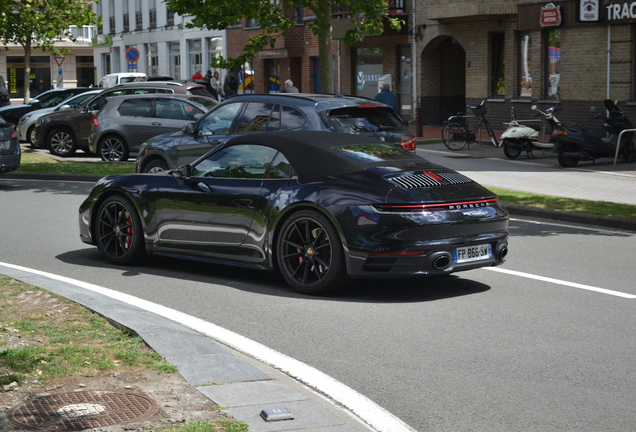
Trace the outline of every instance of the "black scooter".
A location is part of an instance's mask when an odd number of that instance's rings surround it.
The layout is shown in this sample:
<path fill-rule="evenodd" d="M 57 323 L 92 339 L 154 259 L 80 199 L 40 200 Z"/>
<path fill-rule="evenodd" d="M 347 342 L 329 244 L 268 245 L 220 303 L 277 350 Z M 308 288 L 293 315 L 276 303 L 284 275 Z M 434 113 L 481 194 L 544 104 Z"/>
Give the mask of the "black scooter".
<path fill-rule="evenodd" d="M 575 167 L 579 161 L 594 160 L 601 157 L 614 157 L 616 153 L 616 146 L 620 132 L 627 129 L 634 129 L 634 127 L 624 114 L 612 100 L 605 100 L 604 105 L 609 113 L 608 117 L 598 114 L 591 119 L 600 118 L 604 120 L 604 130 L 587 131 L 579 124 L 566 125 L 561 123 L 555 126 L 549 141 L 554 142 L 554 152 L 558 153 L 559 164 L 563 167 Z M 620 152 L 625 161 L 631 163 L 636 161 L 636 147 L 632 141 L 634 132 L 625 132 L 621 139 Z"/>

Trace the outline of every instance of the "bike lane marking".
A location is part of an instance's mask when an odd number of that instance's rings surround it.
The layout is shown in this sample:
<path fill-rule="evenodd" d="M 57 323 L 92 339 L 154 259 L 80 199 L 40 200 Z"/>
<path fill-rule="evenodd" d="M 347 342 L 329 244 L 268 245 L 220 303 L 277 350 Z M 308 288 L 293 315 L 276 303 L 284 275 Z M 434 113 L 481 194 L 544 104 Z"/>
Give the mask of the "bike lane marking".
<path fill-rule="evenodd" d="M 328 375 L 310 366 L 248 338 L 219 326 L 168 307 L 107 288 L 67 277 L 12 264 L 0 262 L 0 266 L 48 278 L 94 292 L 166 318 L 220 342 L 255 359 L 273 367 L 315 390 L 323 394 L 340 404 L 357 417 L 380 432 L 416 432 L 410 426 L 365 396 Z"/>

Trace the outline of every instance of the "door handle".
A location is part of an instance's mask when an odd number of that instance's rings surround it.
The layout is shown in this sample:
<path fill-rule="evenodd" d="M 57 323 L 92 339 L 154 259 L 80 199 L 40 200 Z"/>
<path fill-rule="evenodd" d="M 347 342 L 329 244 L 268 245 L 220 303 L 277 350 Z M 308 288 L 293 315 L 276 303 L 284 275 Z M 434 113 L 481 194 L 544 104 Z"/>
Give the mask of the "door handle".
<path fill-rule="evenodd" d="M 205 183 L 203 182 L 199 182 L 197 185 L 199 189 L 203 191 L 203 192 L 212 193 L 212 189 Z"/>
<path fill-rule="evenodd" d="M 151 125 L 156 126 L 161 126 L 162 123 L 158 122 L 151 122 Z"/>

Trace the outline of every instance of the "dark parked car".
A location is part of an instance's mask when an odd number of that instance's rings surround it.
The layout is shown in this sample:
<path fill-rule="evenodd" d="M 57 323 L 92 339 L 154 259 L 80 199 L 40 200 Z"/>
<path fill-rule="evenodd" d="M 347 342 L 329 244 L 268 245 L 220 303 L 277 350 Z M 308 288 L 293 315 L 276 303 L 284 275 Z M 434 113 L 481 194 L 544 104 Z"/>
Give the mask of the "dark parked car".
<path fill-rule="evenodd" d="M 17 132 L 13 126 L 0 117 L 0 174 L 10 172 L 18 169 L 21 162 L 21 150 Z"/>
<path fill-rule="evenodd" d="M 7 87 L 3 77 L 1 75 L 0 77 L 0 107 L 11 105 L 10 96 L 9 96 Z"/>
<path fill-rule="evenodd" d="M 241 135 L 225 142 L 190 165 L 155 175 L 135 174 L 107 177 L 99 181 L 79 209 L 80 239 L 96 246 L 114 264 L 130 264 L 150 253 L 278 271 L 292 287 L 302 293 L 319 294 L 342 287 L 352 277 L 393 278 L 443 275 L 459 271 L 502 264 L 507 253 L 508 215 L 495 194 L 461 174 L 429 162 L 412 153 L 370 137 L 319 131 L 293 131 Z"/>
<path fill-rule="evenodd" d="M 347 133 L 375 137 L 406 150 L 415 151 L 415 139 L 408 128 L 391 107 L 369 99 L 340 95 L 286 94 L 253 94 L 234 97 L 222 103 L 195 124 L 186 126 L 182 132 L 156 137 L 143 144 L 136 162 L 136 172 L 156 172 L 177 167 L 191 162 L 215 146 L 235 136 L 246 133 L 286 130 L 320 130 Z"/>
<path fill-rule="evenodd" d="M 88 143 L 88 136 L 91 130 L 91 123 L 94 115 L 101 107 L 108 97 L 130 94 L 150 94 L 154 93 L 173 94 L 196 95 L 211 97 L 202 85 L 191 83 L 158 83 L 134 82 L 119 85 L 106 89 L 102 93 L 87 101 L 77 109 L 66 110 L 62 112 L 51 113 L 41 117 L 36 122 L 33 134 L 34 138 L 33 146 L 37 148 L 47 148 L 53 154 L 59 156 L 69 156 L 73 154 L 79 149 L 90 154 Z"/>
<path fill-rule="evenodd" d="M 91 131 L 88 138 L 89 152 L 96 153 L 103 161 L 127 161 L 130 152 L 137 152 L 141 143 L 157 135 L 181 130 L 185 124 L 198 120 L 208 111 L 217 105 L 218 101 L 202 96 L 163 94 L 156 93 L 143 95 L 129 95 L 109 97 L 107 101 L 93 118 Z"/>
<path fill-rule="evenodd" d="M 80 87 L 76 88 L 67 88 L 50 90 L 40 94 L 36 98 L 32 99 L 26 104 L 16 104 L 0 108 L 0 116 L 13 125 L 17 125 L 22 116 L 32 111 L 44 108 L 53 107 L 75 95 L 88 91 L 93 89 L 86 87 Z"/>

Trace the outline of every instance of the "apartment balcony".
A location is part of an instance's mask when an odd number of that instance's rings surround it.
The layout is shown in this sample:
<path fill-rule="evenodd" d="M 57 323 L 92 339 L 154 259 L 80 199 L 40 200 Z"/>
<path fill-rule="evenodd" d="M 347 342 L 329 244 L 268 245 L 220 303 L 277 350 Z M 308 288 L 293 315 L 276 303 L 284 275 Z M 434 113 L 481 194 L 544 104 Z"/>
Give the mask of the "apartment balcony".
<path fill-rule="evenodd" d="M 70 33 L 77 42 L 91 42 L 93 38 L 96 38 L 98 33 L 98 28 L 95 26 L 84 26 L 80 27 L 73 25 L 67 29 L 66 33 Z M 63 38 L 63 40 L 70 40 L 70 38 Z"/>

